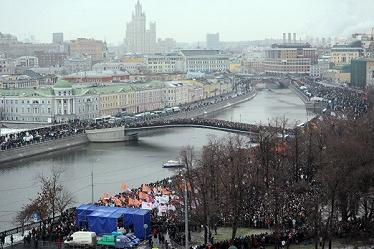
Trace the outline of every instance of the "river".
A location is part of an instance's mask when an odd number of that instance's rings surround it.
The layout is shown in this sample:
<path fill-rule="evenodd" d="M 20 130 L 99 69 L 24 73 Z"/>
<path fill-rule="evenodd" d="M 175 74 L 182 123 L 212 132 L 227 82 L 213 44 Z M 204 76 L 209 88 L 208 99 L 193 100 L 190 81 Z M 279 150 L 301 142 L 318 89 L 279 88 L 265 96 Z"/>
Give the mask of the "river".
<path fill-rule="evenodd" d="M 210 136 L 226 136 L 225 132 L 193 128 L 177 128 L 159 132 L 149 137 L 142 138 L 138 142 L 125 143 L 90 144 L 44 155 L 18 161 L 0 168 L 0 231 L 13 227 L 12 220 L 18 210 L 31 198 L 35 197 L 39 188 L 37 178 L 39 174 L 49 174 L 51 167 L 63 168 L 62 182 L 75 196 L 78 204 L 91 202 L 91 172 L 93 172 L 94 194 L 95 199 L 99 198 L 102 193 L 106 192 L 113 194 L 120 192 L 120 183 L 126 183 L 131 187 L 137 187 L 141 184 L 158 180 L 172 175 L 174 171 L 161 168 L 162 162 L 170 159 L 177 158 L 182 146 L 191 145 L 197 150 L 207 143 Z M 266 123 L 277 118 L 287 118 L 290 124 L 294 124 L 296 121 L 305 122 L 308 118 L 302 101 L 289 89 L 260 90 L 256 97 L 251 100 L 222 111 L 210 114 L 213 118 L 251 123 Z"/>

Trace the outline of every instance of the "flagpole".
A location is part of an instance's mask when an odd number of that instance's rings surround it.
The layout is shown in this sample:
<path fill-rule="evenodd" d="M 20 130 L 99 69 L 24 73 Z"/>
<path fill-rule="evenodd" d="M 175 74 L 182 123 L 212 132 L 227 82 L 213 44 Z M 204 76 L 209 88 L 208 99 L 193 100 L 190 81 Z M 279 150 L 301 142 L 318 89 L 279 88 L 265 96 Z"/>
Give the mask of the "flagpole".
<path fill-rule="evenodd" d="M 188 204 L 187 197 L 188 199 L 187 186 L 187 182 L 185 178 L 184 179 L 184 190 L 185 208 L 185 249 L 189 249 L 189 239 L 188 232 L 189 234 L 188 227 Z"/>

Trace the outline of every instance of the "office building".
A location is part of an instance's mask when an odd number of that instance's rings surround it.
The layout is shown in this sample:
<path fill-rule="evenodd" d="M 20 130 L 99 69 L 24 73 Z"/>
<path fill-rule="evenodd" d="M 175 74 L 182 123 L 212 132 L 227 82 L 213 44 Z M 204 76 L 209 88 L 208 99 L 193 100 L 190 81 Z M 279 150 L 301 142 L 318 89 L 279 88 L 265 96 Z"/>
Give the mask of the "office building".
<path fill-rule="evenodd" d="M 214 33 L 216 34 L 207 34 L 206 37 L 206 48 L 209 49 L 220 49 L 220 42 L 219 33 Z"/>
<path fill-rule="evenodd" d="M 79 38 L 70 42 L 70 55 L 73 56 L 79 56 L 81 55 L 90 56 L 93 62 L 103 61 L 101 60 L 105 59 L 107 50 L 106 43 L 99 40 L 89 39 L 83 38 Z"/>
<path fill-rule="evenodd" d="M 339 68 L 345 65 L 349 65 L 353 59 L 357 59 L 358 58 L 362 55 L 363 51 L 364 50 L 360 47 L 350 47 L 346 45 L 337 45 L 331 48 L 331 54 L 330 61 L 335 68 Z"/>
<path fill-rule="evenodd" d="M 64 64 L 64 60 L 67 58 L 67 54 L 63 52 L 49 52 L 41 51 L 37 51 L 36 50 L 35 55 L 38 59 L 40 68 L 41 67 L 46 67 L 61 66 Z"/>
<path fill-rule="evenodd" d="M 64 40 L 63 37 L 63 33 L 59 32 L 61 33 L 53 33 L 53 41 L 51 42 L 58 44 L 62 44 Z"/>
<path fill-rule="evenodd" d="M 221 51 L 220 50 L 198 49 L 194 49 L 190 50 L 181 50 L 180 52 L 183 58 L 184 68 L 184 72 L 207 72 L 224 71 L 228 70 L 229 64 L 229 56 Z"/>
<path fill-rule="evenodd" d="M 265 58 L 263 63 L 265 72 L 266 74 L 277 75 L 291 74 L 306 75 L 310 75 L 310 69 L 311 65 L 316 64 L 317 60 L 316 48 L 313 48 L 310 44 L 306 43 L 292 43 L 291 33 L 289 33 L 288 38 L 289 42 L 285 42 L 286 35 L 283 36 L 284 40 L 284 44 L 273 44 L 270 48 L 265 51 Z"/>
<path fill-rule="evenodd" d="M 351 61 L 351 85 L 355 87 L 361 88 L 372 87 L 374 86 L 374 59 L 372 58 L 358 58 L 360 59 L 355 59 Z"/>

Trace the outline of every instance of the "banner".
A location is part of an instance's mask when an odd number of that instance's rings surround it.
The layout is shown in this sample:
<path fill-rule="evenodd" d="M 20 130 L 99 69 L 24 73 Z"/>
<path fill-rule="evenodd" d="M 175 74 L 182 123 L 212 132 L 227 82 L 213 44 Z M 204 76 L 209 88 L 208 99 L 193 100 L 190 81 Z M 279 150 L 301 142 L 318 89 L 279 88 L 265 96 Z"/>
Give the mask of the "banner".
<path fill-rule="evenodd" d="M 168 208 L 166 205 L 159 205 L 158 208 L 159 212 L 162 213 L 163 213 L 167 212 Z"/>
<path fill-rule="evenodd" d="M 143 202 L 141 206 L 141 209 L 145 209 L 152 210 L 153 206 L 153 204 L 149 202 Z"/>
<path fill-rule="evenodd" d="M 156 196 L 155 198 L 157 202 L 161 204 L 165 204 L 169 203 L 169 196 L 165 195 L 161 196 Z"/>

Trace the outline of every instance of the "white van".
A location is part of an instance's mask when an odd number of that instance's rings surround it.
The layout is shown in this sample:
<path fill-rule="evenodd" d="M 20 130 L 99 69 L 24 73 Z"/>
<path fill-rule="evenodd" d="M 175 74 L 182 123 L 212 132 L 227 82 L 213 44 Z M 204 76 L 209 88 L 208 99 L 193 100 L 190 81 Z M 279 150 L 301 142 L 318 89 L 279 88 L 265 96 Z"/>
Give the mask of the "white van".
<path fill-rule="evenodd" d="M 173 112 L 177 112 L 181 111 L 180 107 L 175 106 L 177 107 L 172 107 Z"/>
<path fill-rule="evenodd" d="M 92 247 L 96 246 L 97 237 L 95 232 L 79 231 L 74 233 L 71 236 L 67 237 L 67 238 L 64 242 L 65 245 L 73 247 Z"/>

